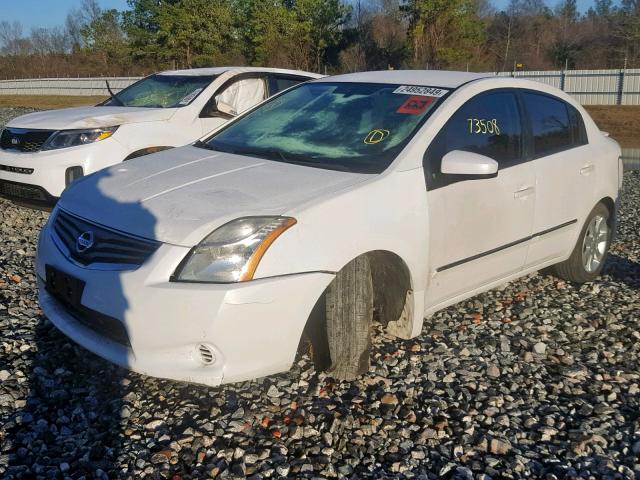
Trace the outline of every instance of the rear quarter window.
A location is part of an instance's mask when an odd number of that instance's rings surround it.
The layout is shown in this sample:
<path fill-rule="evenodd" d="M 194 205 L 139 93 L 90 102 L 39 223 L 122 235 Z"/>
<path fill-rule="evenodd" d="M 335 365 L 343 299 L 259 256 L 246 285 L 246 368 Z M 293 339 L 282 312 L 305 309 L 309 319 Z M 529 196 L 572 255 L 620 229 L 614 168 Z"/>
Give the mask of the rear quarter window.
<path fill-rule="evenodd" d="M 534 157 L 538 157 L 558 152 L 582 145 L 587 143 L 585 128 L 581 115 L 575 108 L 563 101 L 547 95 L 528 92 L 524 92 L 522 96 L 530 125 L 532 138 L 532 153 Z"/>
<path fill-rule="evenodd" d="M 284 76 L 275 75 L 271 77 L 270 90 L 270 94 L 273 95 L 279 92 L 287 89 L 307 80 L 309 79 L 303 78 Z"/>

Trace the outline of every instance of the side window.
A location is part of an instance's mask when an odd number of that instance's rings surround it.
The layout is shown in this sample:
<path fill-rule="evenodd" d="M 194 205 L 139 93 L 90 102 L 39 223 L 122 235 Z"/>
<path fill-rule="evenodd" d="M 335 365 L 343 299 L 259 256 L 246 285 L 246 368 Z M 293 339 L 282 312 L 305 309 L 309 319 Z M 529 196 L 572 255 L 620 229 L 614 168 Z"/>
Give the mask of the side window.
<path fill-rule="evenodd" d="M 561 100 L 545 95 L 523 92 L 523 100 L 531 126 L 532 136 L 532 155 L 538 157 L 568 149 L 579 144 L 575 136 L 580 134 L 570 120 L 569 105 Z"/>
<path fill-rule="evenodd" d="M 266 84 L 264 78 L 243 78 L 233 82 L 214 95 L 214 97 L 210 103 L 212 107 L 219 103 L 224 103 L 236 116 L 261 102 L 266 98 Z M 217 113 L 215 108 L 211 108 L 210 112 L 207 116 L 213 116 Z"/>
<path fill-rule="evenodd" d="M 579 146 L 584 145 L 588 143 L 588 139 L 585 126 L 584 121 L 581 114 L 572 106 L 568 105 L 570 115 L 570 119 L 572 128 L 572 138 L 574 146 Z"/>
<path fill-rule="evenodd" d="M 308 80 L 301 78 L 286 76 L 276 75 L 272 75 L 270 79 L 270 95 L 273 95 L 281 91 L 285 90 L 302 82 Z"/>
<path fill-rule="evenodd" d="M 438 188 L 465 179 L 457 175 L 443 175 L 440 169 L 442 157 L 453 150 L 461 150 L 481 154 L 496 160 L 501 169 L 520 160 L 522 156 L 522 130 L 517 99 L 514 93 L 501 91 L 493 93 L 484 93 L 470 100 L 451 117 L 434 139 L 427 151 L 424 164 L 428 189 Z"/>

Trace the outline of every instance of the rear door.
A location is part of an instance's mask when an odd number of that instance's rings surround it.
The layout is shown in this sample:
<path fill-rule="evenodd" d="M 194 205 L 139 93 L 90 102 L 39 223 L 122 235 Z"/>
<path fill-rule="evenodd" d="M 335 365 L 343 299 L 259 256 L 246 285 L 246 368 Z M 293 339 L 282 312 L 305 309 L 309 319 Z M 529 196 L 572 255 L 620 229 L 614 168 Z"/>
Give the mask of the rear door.
<path fill-rule="evenodd" d="M 580 114 L 574 107 L 556 97 L 533 91 L 522 91 L 521 96 L 530 132 L 528 149 L 536 177 L 536 204 L 532 238 L 529 248 L 526 264 L 532 266 L 567 255 L 573 248 L 578 231 L 582 228 L 585 217 L 593 206 L 588 204 L 595 193 L 596 163 L 590 154 L 585 127 Z"/>
<path fill-rule="evenodd" d="M 425 156 L 424 166 L 429 208 L 429 267 L 431 278 L 425 299 L 427 307 L 432 307 L 506 277 L 521 270 L 525 261 L 528 242 L 532 230 L 535 199 L 535 178 L 532 166 L 523 160 L 523 128 L 521 124 L 521 111 L 516 92 L 512 90 L 501 90 L 483 93 L 471 99 L 452 116 L 430 145 Z M 491 178 L 441 174 L 441 162 L 443 155 L 454 150 L 470 151 L 491 157 L 499 163 L 499 173 Z"/>

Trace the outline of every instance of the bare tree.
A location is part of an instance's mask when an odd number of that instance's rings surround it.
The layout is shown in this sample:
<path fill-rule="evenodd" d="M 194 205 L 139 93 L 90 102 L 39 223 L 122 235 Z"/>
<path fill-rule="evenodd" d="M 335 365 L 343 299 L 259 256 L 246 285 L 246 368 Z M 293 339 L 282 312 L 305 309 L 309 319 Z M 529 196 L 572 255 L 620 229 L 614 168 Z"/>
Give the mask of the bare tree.
<path fill-rule="evenodd" d="M 10 22 L 6 21 L 0 21 L 0 52 L 6 55 L 20 55 L 26 53 L 24 50 L 26 44 L 25 44 L 22 32 L 23 32 L 22 24 L 17 21 Z"/>
<path fill-rule="evenodd" d="M 85 36 L 82 32 L 90 25 L 99 20 L 104 13 L 97 0 L 81 0 L 79 7 L 73 8 L 68 12 L 65 21 L 65 27 L 70 47 L 73 51 L 77 51 L 81 48 L 85 46 Z"/>

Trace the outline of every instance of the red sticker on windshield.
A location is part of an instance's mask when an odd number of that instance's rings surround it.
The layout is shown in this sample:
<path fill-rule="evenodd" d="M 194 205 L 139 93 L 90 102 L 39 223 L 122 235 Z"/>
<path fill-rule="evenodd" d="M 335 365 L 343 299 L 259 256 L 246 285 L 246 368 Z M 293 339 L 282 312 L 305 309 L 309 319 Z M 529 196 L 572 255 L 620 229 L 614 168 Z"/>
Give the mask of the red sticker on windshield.
<path fill-rule="evenodd" d="M 416 115 L 424 113 L 427 109 L 434 101 L 436 97 L 418 96 L 410 96 L 396 111 L 397 113 L 410 114 Z"/>

